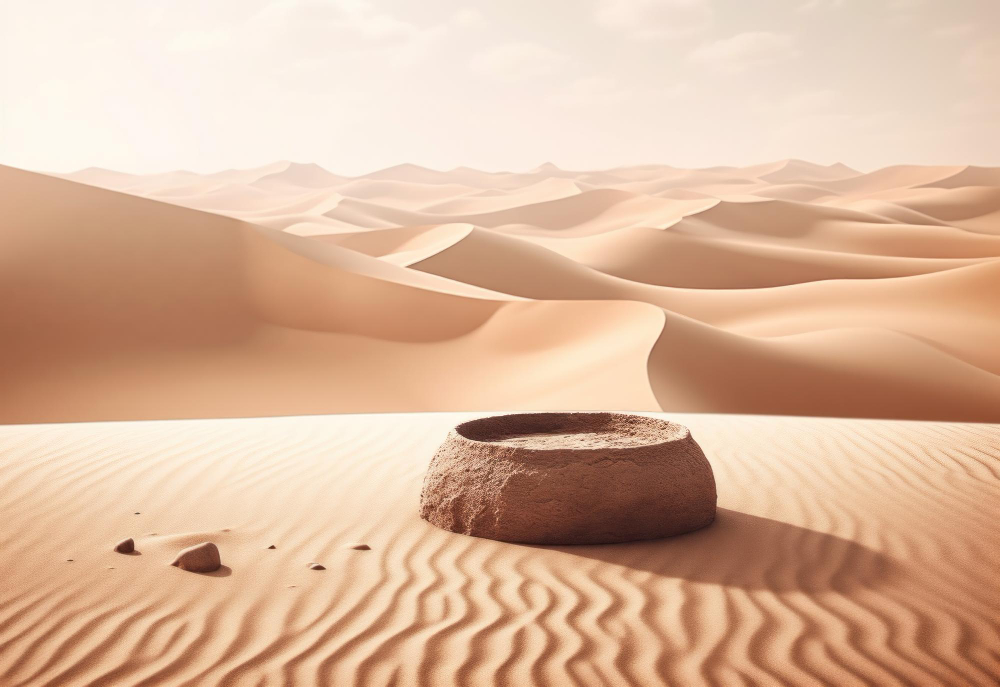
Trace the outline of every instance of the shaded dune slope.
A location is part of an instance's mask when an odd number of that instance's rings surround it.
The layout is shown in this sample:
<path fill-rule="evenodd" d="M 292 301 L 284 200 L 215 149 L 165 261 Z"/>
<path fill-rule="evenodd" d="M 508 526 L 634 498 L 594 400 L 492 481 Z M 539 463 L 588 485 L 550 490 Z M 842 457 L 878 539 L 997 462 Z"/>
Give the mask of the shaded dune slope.
<path fill-rule="evenodd" d="M 8 221 L 0 282 L 0 315 L 7 324 L 3 343 L 6 390 L 0 411 L 6 421 L 21 421 L 301 413 L 437 406 L 585 403 L 655 408 L 645 371 L 645 359 L 662 326 L 662 314 L 642 303 L 522 303 L 454 295 L 413 284 L 411 275 L 394 282 L 309 258 L 311 245 L 294 252 L 250 224 L 8 168 L 0 170 L 0 184 L 18 190 L 4 201 Z M 530 380 L 518 374 L 526 360 L 540 369 Z M 283 241 L 307 241 L 287 235 Z"/>
<path fill-rule="evenodd" d="M 527 172 L 440 171 L 406 164 L 351 179 L 312 165 L 286 162 L 207 175 L 179 172 L 136 177 L 92 168 L 69 176 L 81 184 L 3 168 L 6 253 L 1 310 L 10 331 L 2 373 L 12 391 L 0 403 L 0 418 L 10 421 L 151 417 L 246 414 L 471 408 L 583 408 L 691 410 L 998 421 L 1000 218 L 998 169 L 901 165 L 864 173 L 842 166 L 784 160 L 752 166 L 689 170 L 649 164 L 604 171 L 572 171 L 547 163 Z M 130 197 L 93 187 L 124 189 Z"/>

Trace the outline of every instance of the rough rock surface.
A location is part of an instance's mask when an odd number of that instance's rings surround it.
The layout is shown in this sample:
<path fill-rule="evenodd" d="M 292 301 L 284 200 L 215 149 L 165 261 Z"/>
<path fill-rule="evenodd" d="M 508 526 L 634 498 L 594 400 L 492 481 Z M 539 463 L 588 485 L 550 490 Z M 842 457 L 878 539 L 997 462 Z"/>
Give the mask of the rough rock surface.
<path fill-rule="evenodd" d="M 218 570 L 221 566 L 220 552 L 213 542 L 204 542 L 181 550 L 171 564 L 184 570 L 195 572 L 212 572 Z"/>
<path fill-rule="evenodd" d="M 420 516 L 441 528 L 459 533 L 511 542 L 543 544 L 590 544 L 624 542 L 677 535 L 707 526 L 715 519 L 716 487 L 712 470 L 702 450 L 684 426 L 654 418 L 610 413 L 533 413 L 489 417 L 462 423 L 452 430 L 431 461 L 421 496 Z"/>

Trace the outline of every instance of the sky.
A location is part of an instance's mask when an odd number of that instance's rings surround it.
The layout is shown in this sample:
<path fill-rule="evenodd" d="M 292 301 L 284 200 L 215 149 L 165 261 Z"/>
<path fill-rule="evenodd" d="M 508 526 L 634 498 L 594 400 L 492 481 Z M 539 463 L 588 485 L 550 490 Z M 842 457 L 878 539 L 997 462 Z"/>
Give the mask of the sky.
<path fill-rule="evenodd" d="M 839 161 L 864 170 L 900 163 L 1000 165 L 1000 0 L 307 0 L 0 0 L 0 164 L 61 173 L 92 166 L 143 173 L 185 169 L 201 172 L 256 166 L 279 160 L 317 163 L 339 174 L 361 174 L 407 161 L 443 170 L 462 165 L 491 170 L 527 170 L 547 161 L 572 170 L 652 163 L 689 167 L 750 164 L 793 157 L 828 164 Z"/>

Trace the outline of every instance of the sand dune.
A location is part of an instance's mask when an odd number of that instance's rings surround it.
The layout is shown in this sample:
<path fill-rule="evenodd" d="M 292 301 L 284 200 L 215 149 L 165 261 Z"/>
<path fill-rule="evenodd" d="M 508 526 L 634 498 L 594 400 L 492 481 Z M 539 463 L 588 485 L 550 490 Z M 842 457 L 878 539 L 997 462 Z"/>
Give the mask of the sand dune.
<path fill-rule="evenodd" d="M 596 408 L 610 402 L 626 407 L 656 408 L 645 371 L 645 356 L 662 328 L 662 313 L 644 304 L 625 302 L 523 303 L 462 296 L 367 274 L 314 259 L 315 249 L 304 239 L 284 235 L 283 241 L 308 243 L 295 253 L 251 224 L 16 170 L 2 169 L 0 182 L 19 191 L 5 203 L 9 225 L 2 277 L 0 313 L 7 325 L 3 342 L 5 387 L 0 413 L 6 421 L 251 415 L 381 409 L 391 396 L 398 410 L 446 402 L 460 408 L 525 403 L 538 407 L 581 402 Z M 540 374 L 527 379 L 516 372 L 527 362 L 541 366 Z M 610 401 L 609 386 L 617 386 L 619 398 Z M 44 202 L 54 192 L 60 204 Z M 383 272 L 394 267 L 375 263 Z"/>
<path fill-rule="evenodd" d="M 691 170 L 649 165 L 573 172 L 548 163 L 527 172 L 439 171 L 406 164 L 353 179 L 290 161 L 205 175 L 180 172 L 141 176 L 91 169 L 59 178 L 0 166 L 0 322 L 0 475 L 0 684 L 6 684 L 787 685 L 991 685 L 1000 673 L 1000 604 L 997 599 L 1000 431 L 1000 421 L 1000 182 L 991 168 L 901 166 L 870 172 L 787 159 L 762 165 Z M 714 525 L 681 538 L 611 546 L 523 547 L 444 532 L 418 518 L 423 471 L 449 427 L 473 414 L 413 412 L 499 409 L 663 410 L 692 429 L 714 468 L 720 507 Z M 222 566 L 201 575 L 169 565 L 181 552 L 207 542 L 218 548 Z M 836 419 L 828 416 L 908 419 L 922 422 Z"/>
<path fill-rule="evenodd" d="M 755 178 L 775 184 L 838 180 L 860 176 L 861 173 L 840 162 L 825 166 L 802 160 L 790 159 L 748 167 L 738 169 L 744 176 Z"/>
<path fill-rule="evenodd" d="M 969 165 L 961 168 L 953 174 L 937 180 L 921 185 L 925 187 L 943 188 L 952 189 L 973 186 L 995 186 L 1000 185 L 1000 169 Z"/>
<path fill-rule="evenodd" d="M 324 188 L 334 186 L 347 180 L 343 177 L 335 175 L 313 163 L 306 164 L 294 163 L 288 163 L 284 168 L 259 177 L 253 181 L 254 185 L 265 188 L 275 188 L 290 187 L 294 190 L 304 188 Z"/>
<path fill-rule="evenodd" d="M 553 177 L 515 190 L 498 192 L 493 190 L 485 190 L 440 202 L 424 208 L 425 212 L 443 215 L 464 215 L 481 214 L 514 208 L 524 205 L 545 201 L 551 201 L 573 196 L 591 188 L 587 185 L 570 179 Z"/>
<path fill-rule="evenodd" d="M 419 519 L 417 509 L 423 471 L 448 428 L 470 415 L 393 415 L 0 427 L 1 494 L 0 676 L 5 685 L 68 684 L 562 685 L 767 684 L 990 685 L 1000 671 L 1000 605 L 994 590 L 1000 540 L 997 533 L 1000 426 L 699 415 L 668 416 L 689 426 L 713 465 L 719 493 L 718 520 L 708 529 L 673 539 L 607 546 L 545 547 L 508 544 L 447 533 Z M 223 568 L 197 575 L 168 565 L 180 550 L 207 540 L 218 545 Z M 115 553 L 114 542 L 133 536 L 136 554 Z"/>
<path fill-rule="evenodd" d="M 965 167 L 955 166 L 893 165 L 868 173 L 850 177 L 813 183 L 838 193 L 862 195 L 895 188 L 907 188 L 925 186 L 933 186 L 936 182 L 950 178 L 962 171 Z"/>
<path fill-rule="evenodd" d="M 351 179 L 314 165 L 286 162 L 204 175 L 182 172 L 138 176 L 91 168 L 59 179 L 2 167 L 5 250 L 0 309 L 6 325 L 0 419 L 12 422 L 370 411 L 545 408 L 656 409 L 1000 421 L 1000 335 L 996 318 L 1000 262 L 1000 171 L 991 168 L 897 166 L 866 173 L 843 166 L 784 160 L 760 165 L 689 170 L 648 164 L 602 171 L 569 171 L 548 163 L 526 172 L 442 171 L 406 164 Z"/>
<path fill-rule="evenodd" d="M 420 210 L 433 205 L 440 199 L 444 202 L 464 197 L 475 193 L 476 189 L 458 184 L 439 184 L 409 183 L 360 179 L 338 187 L 338 193 L 347 197 L 372 201 L 401 209 Z"/>
<path fill-rule="evenodd" d="M 912 275 L 949 269 L 975 263 L 977 259 L 915 258 L 849 253 L 714 237 L 645 227 L 626 229 L 573 239 L 537 239 L 537 243 L 600 271 L 634 281 L 665 286 L 720 289 L 760 288 L 833 279 L 872 279 Z M 713 270 L 705 270 L 704 265 L 713 265 Z"/>
<path fill-rule="evenodd" d="M 667 309 L 666 326 L 649 360 L 650 378 L 660 406 L 689 411 L 753 407 L 778 414 L 877 416 L 891 407 L 903 417 L 990 420 L 1000 399 L 1000 364 L 995 353 L 1000 342 L 1000 328 L 992 295 L 1000 291 L 1000 264 L 993 262 L 911 278 L 881 279 L 872 286 L 861 280 L 805 283 L 786 289 L 699 290 L 659 288 L 605 275 L 551 252 L 490 231 L 475 229 L 410 267 L 492 290 L 535 299 L 638 299 Z M 496 258 L 487 264 L 477 263 L 473 256 L 487 254 Z"/>
<path fill-rule="evenodd" d="M 666 327 L 649 359 L 650 376 L 658 404 L 685 412 L 708 412 L 717 409 L 733 413 L 735 408 L 754 407 L 761 413 L 786 414 L 793 405 L 801 415 L 879 416 L 887 406 L 903 417 L 961 419 L 984 422 L 992 418 L 1000 397 L 997 374 L 961 359 L 958 350 L 944 350 L 918 337 L 883 327 L 842 327 L 774 337 L 749 337 L 717 328 L 679 315 L 668 316 Z M 1000 330 L 994 328 L 989 346 L 992 350 Z M 967 354 L 972 359 L 983 356 L 981 349 Z M 956 338 L 967 332 L 955 332 Z"/>
<path fill-rule="evenodd" d="M 897 206 L 932 217 L 939 221 L 970 229 L 996 234 L 1000 233 L 1000 188 L 993 186 L 972 186 L 952 189 L 921 189 L 914 191 L 901 190 L 884 192 L 883 197 Z"/>
<path fill-rule="evenodd" d="M 937 258 L 994 257 L 1000 254 L 1000 240 L 954 227 L 900 224 L 889 218 L 847 209 L 778 200 L 757 202 L 721 202 L 700 212 L 688 215 L 672 226 L 672 230 L 696 235 L 746 239 L 776 244 L 873 255 Z"/>
<path fill-rule="evenodd" d="M 755 195 L 765 198 L 797 201 L 802 202 L 811 202 L 834 195 L 826 190 L 806 183 L 795 183 L 793 184 L 776 184 L 755 190 Z"/>

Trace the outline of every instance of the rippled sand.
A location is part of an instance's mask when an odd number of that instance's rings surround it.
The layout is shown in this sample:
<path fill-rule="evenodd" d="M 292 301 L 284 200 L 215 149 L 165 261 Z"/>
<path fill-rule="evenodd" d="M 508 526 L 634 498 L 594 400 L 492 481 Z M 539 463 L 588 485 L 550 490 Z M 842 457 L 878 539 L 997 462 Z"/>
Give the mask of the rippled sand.
<path fill-rule="evenodd" d="M 992 425 L 664 414 L 689 426 L 714 467 L 720 493 L 718 521 L 706 530 L 669 540 L 619 545 L 556 548 L 515 545 L 449 534 L 419 519 L 417 507 L 423 471 L 448 429 L 469 414 L 409 414 L 18 426 L 0 427 L 0 683 L 6 685 L 161 684 L 480 685 L 715 685 L 766 684 L 993 685 L 1000 671 L 1000 597 L 995 593 L 1000 551 L 1000 426 Z M 168 566 L 177 550 L 208 539 L 220 546 L 224 568 L 201 576 Z M 115 541 L 134 536 L 136 555 L 113 553 Z"/>

